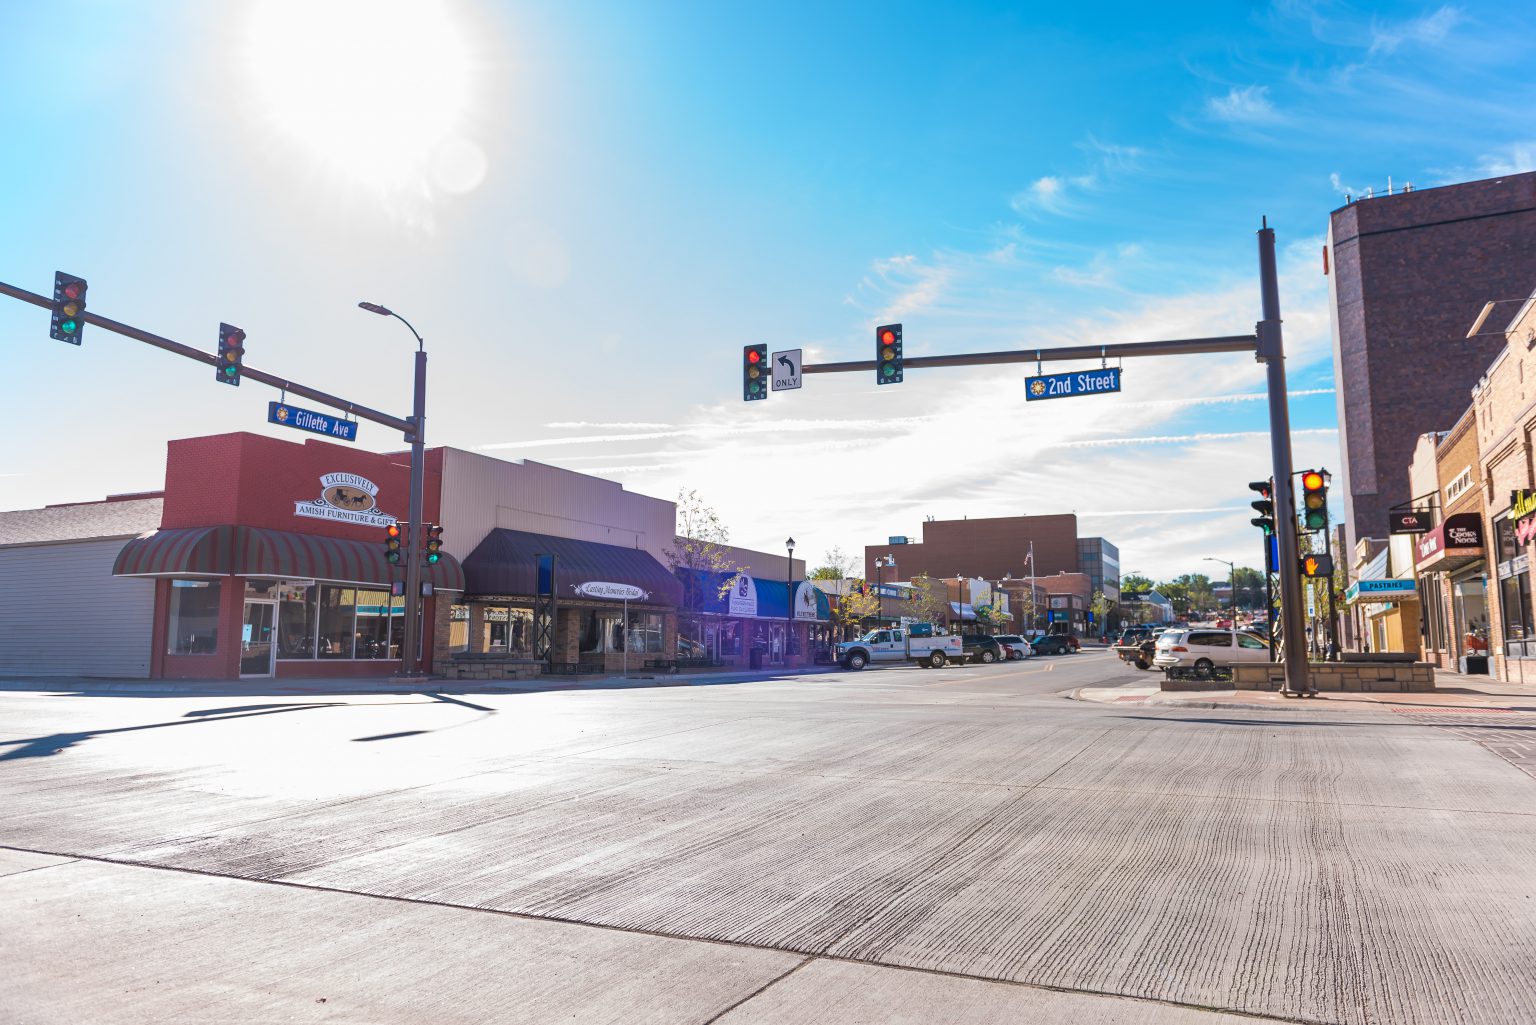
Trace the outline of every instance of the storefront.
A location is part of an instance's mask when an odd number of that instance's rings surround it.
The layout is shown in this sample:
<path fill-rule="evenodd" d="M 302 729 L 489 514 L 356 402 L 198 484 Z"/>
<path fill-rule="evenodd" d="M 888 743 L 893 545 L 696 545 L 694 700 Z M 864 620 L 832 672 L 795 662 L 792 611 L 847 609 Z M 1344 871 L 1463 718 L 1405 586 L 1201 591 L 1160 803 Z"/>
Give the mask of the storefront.
<path fill-rule="evenodd" d="M 1498 587 L 1497 616 L 1496 655 L 1502 656 L 1503 678 L 1519 682 L 1536 679 L 1536 615 L 1533 611 L 1530 558 L 1530 544 L 1536 537 L 1536 492 L 1522 489 L 1512 492 L 1510 509 L 1495 518 L 1493 525 L 1493 551 L 1491 557 L 1494 564 Z"/>
<path fill-rule="evenodd" d="M 531 671 L 612 672 L 643 668 L 648 661 L 676 658 L 676 610 L 683 591 L 677 579 L 645 550 L 497 527 L 489 532 L 464 561 L 465 592 L 462 600 L 446 611 L 446 643 L 437 664 L 438 671 L 455 676 L 463 665 L 486 662 L 486 655 L 508 663 L 526 663 Z"/>
<path fill-rule="evenodd" d="M 403 569 L 385 559 L 384 527 L 405 517 L 409 471 L 399 456 L 361 452 L 317 440 L 301 444 L 241 433 L 170 442 L 160 528 L 125 543 L 115 558 L 113 576 L 155 581 L 150 677 L 171 679 L 206 678 L 381 676 L 400 672 L 404 631 Z M 462 571 L 450 555 L 424 570 L 423 622 L 431 622 L 438 598 L 463 590 Z M 436 515 L 435 488 L 429 471 L 426 519 Z M 424 665 L 431 656 L 431 631 L 421 630 Z"/>
<path fill-rule="evenodd" d="M 1366 650 L 1377 652 L 1405 652 L 1415 654 L 1419 653 L 1418 608 L 1416 581 L 1412 579 L 1378 578 L 1357 580 L 1348 587 L 1345 596 L 1346 605 L 1362 619 L 1361 632 L 1366 641 Z"/>
<path fill-rule="evenodd" d="M 812 662 L 817 652 L 833 641 L 829 598 L 809 581 L 790 582 L 752 577 L 748 574 L 679 569 L 677 574 L 683 593 L 678 614 L 678 649 L 680 656 L 707 659 L 727 666 L 802 665 Z"/>
<path fill-rule="evenodd" d="M 1447 668 L 1463 672 L 1486 673 L 1490 636 L 1490 622 L 1487 596 L 1486 563 L 1482 518 L 1478 513 L 1456 513 L 1418 537 L 1416 568 L 1425 587 L 1423 594 L 1426 639 L 1434 650 L 1445 651 Z"/>

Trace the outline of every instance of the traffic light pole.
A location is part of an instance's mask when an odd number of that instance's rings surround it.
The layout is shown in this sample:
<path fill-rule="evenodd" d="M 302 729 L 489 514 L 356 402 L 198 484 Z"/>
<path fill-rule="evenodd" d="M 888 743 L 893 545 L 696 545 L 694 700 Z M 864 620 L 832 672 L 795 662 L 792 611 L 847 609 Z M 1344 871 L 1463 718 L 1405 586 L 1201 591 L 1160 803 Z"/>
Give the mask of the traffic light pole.
<path fill-rule="evenodd" d="M 1309 683 L 1296 525 L 1296 505 L 1292 477 L 1292 458 L 1274 235 L 1266 222 L 1259 232 L 1261 314 L 1255 334 L 1189 339 L 1122 343 L 904 358 L 904 367 L 911 369 L 1181 355 L 1204 355 L 1234 352 L 1251 352 L 1266 365 L 1272 461 L 1275 484 L 1274 502 L 1283 618 L 1281 640 L 1284 646 L 1285 694 L 1295 696 L 1312 693 Z M 880 367 L 876 360 L 803 365 L 802 374 L 869 372 Z"/>
<path fill-rule="evenodd" d="M 420 671 L 417 662 L 422 560 L 426 537 L 423 523 L 424 461 L 424 418 L 426 367 L 426 354 L 419 349 L 416 357 L 413 416 L 402 419 L 276 375 L 241 365 L 240 376 L 301 396 L 402 433 L 411 444 L 410 508 L 406 545 L 407 581 L 405 600 L 406 627 L 402 647 L 402 675 L 411 676 Z M 183 357 L 217 367 L 222 363 L 216 353 L 203 351 L 84 310 L 79 316 L 83 322 L 153 346 Z M 47 297 L 0 281 L 0 294 L 51 310 L 54 301 Z"/>
<path fill-rule="evenodd" d="M 425 556 L 427 535 L 424 519 L 424 418 L 427 355 L 420 346 L 415 359 L 412 424 L 409 496 L 409 520 L 406 566 L 406 589 L 404 605 L 405 628 L 402 646 L 402 677 L 412 677 L 422 672 L 417 663 L 423 626 L 419 621 L 420 616 L 423 560 Z"/>
<path fill-rule="evenodd" d="M 1258 325 L 1258 358 L 1266 363 L 1272 461 L 1275 486 L 1274 500 L 1281 597 L 1282 639 L 1285 646 L 1284 668 L 1286 696 L 1301 696 L 1311 693 L 1307 659 L 1296 521 L 1297 506 L 1294 489 L 1291 442 L 1283 348 L 1274 230 L 1265 223 L 1258 232 L 1262 319 Z"/>

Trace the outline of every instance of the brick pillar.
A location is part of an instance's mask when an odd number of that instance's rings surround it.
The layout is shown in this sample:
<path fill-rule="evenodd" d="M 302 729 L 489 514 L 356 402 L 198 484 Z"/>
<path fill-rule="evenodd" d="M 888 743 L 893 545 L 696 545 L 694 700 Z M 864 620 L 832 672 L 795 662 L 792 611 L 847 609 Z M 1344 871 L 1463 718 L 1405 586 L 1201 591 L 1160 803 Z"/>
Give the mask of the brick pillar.
<path fill-rule="evenodd" d="M 468 653 L 485 653 L 485 605 L 478 602 L 469 603 L 469 614 L 468 627 L 469 631 L 468 646 Z"/>

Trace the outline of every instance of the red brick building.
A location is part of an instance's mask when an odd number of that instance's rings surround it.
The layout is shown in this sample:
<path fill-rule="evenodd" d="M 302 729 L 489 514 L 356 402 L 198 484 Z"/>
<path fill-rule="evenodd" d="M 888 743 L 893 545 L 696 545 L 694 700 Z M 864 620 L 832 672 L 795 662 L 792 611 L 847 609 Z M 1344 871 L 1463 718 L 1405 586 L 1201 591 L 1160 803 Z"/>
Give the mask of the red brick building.
<path fill-rule="evenodd" d="M 1389 509 L 1410 497 L 1407 473 L 1419 435 L 1458 422 L 1470 393 L 1505 342 L 1497 335 L 1465 337 L 1486 300 L 1528 295 L 1536 275 L 1536 172 L 1357 200 L 1331 213 L 1326 255 L 1333 323 L 1335 372 L 1343 465 L 1340 472 L 1349 549 L 1361 538 L 1387 538 Z"/>

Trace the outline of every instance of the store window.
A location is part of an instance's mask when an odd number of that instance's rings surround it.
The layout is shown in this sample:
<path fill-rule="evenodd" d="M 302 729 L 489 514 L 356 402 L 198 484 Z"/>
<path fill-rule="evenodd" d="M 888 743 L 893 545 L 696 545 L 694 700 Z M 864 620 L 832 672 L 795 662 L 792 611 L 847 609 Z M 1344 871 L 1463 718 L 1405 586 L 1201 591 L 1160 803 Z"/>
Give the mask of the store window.
<path fill-rule="evenodd" d="M 356 589 L 337 585 L 321 585 L 318 618 L 318 647 L 319 657 L 325 659 L 351 659 L 355 657 L 355 636 L 357 593 Z"/>
<path fill-rule="evenodd" d="M 392 597 L 387 590 L 360 589 L 356 593 L 355 659 L 390 659 L 402 657 L 400 649 L 403 642 L 404 597 Z"/>
<path fill-rule="evenodd" d="M 172 580 L 171 585 L 167 631 L 167 654 L 211 654 L 217 650 L 218 626 L 222 581 Z"/>
<path fill-rule="evenodd" d="M 455 604 L 450 607 L 448 649 L 450 654 L 467 652 L 469 647 L 469 605 Z"/>
<path fill-rule="evenodd" d="M 1484 581 L 1479 577 L 1455 581 L 1453 585 L 1453 609 L 1463 650 L 1468 653 L 1482 653 L 1488 651 L 1489 624 Z M 1528 590 L 1526 601 L 1528 610 Z"/>
<path fill-rule="evenodd" d="M 1507 577 L 1500 582 L 1501 611 L 1505 640 L 1515 642 L 1531 640 L 1536 633 L 1533 629 L 1533 614 L 1529 573 L 1519 573 Z"/>
<path fill-rule="evenodd" d="M 288 582 L 280 589 L 278 619 L 278 658 L 283 659 L 311 659 L 315 657 L 315 645 L 317 586 L 310 583 L 296 583 Z"/>
<path fill-rule="evenodd" d="M 663 616 L 657 613 L 642 612 L 630 614 L 627 646 L 630 652 L 640 654 L 659 654 L 663 652 Z"/>
<path fill-rule="evenodd" d="M 587 610 L 583 615 L 580 637 L 579 650 L 581 654 L 598 654 L 610 652 L 616 653 L 624 651 L 623 617 L 620 613 L 597 610 Z"/>

